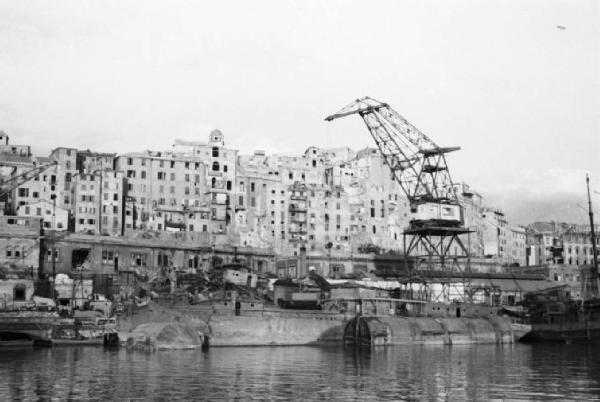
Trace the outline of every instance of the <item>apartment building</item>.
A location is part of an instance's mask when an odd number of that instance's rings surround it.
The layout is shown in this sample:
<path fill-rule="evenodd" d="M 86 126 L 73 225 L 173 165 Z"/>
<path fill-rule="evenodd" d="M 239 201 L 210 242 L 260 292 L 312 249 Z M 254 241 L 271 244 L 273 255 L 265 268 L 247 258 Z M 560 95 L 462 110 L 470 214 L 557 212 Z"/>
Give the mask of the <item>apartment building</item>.
<path fill-rule="evenodd" d="M 99 234 L 116 236 L 123 234 L 124 197 L 126 184 L 123 172 L 111 170 L 95 170 L 91 173 L 79 173 L 76 179 L 75 190 L 75 231 L 91 234 Z"/>
<path fill-rule="evenodd" d="M 55 206 L 53 202 L 43 199 L 30 204 L 22 205 L 17 208 L 17 216 L 35 219 L 41 219 L 42 228 L 57 231 L 65 231 L 69 229 L 69 223 L 70 211 L 66 209 Z"/>
<path fill-rule="evenodd" d="M 176 155 L 170 152 L 161 152 L 147 151 L 142 153 L 130 153 L 118 156 L 115 161 L 115 170 L 123 173 L 126 179 L 125 198 L 125 229 L 130 230 L 142 229 L 161 230 L 190 230 L 189 226 L 184 223 L 191 210 L 197 210 L 207 206 L 205 169 L 205 165 L 199 158 Z M 197 231 L 197 227 L 192 227 L 193 231 Z"/>

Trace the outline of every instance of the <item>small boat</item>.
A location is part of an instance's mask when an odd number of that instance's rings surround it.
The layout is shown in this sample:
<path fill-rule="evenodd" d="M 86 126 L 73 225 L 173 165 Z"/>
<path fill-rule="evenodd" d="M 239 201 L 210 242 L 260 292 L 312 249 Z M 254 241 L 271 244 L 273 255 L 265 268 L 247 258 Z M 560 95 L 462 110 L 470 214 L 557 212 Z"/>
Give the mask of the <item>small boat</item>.
<path fill-rule="evenodd" d="M 116 320 L 113 318 L 92 323 L 83 323 L 70 319 L 62 320 L 53 328 L 52 335 L 52 344 L 56 346 L 97 346 L 106 345 L 112 342 L 115 337 L 117 337 Z"/>

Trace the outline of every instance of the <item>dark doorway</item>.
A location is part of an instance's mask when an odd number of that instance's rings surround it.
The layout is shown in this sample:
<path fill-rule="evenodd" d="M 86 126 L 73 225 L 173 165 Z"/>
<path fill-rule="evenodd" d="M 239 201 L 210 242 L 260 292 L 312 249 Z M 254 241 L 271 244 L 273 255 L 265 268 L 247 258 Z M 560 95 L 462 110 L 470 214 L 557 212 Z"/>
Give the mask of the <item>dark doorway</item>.
<path fill-rule="evenodd" d="M 235 303 L 235 315 L 238 316 L 241 314 L 241 303 L 237 301 Z"/>
<path fill-rule="evenodd" d="M 461 311 L 460 307 L 457 307 L 456 310 L 456 317 L 459 318 L 461 317 Z"/>
<path fill-rule="evenodd" d="M 13 290 L 13 300 L 16 301 L 25 301 L 26 299 L 26 289 L 25 285 L 16 285 Z"/>
<path fill-rule="evenodd" d="M 116 255 L 114 258 L 114 271 L 117 272 L 118 272 L 118 258 Z"/>
<path fill-rule="evenodd" d="M 76 249 L 72 251 L 72 267 L 73 269 L 77 269 L 78 267 L 82 266 L 87 259 L 90 252 L 90 249 Z"/>

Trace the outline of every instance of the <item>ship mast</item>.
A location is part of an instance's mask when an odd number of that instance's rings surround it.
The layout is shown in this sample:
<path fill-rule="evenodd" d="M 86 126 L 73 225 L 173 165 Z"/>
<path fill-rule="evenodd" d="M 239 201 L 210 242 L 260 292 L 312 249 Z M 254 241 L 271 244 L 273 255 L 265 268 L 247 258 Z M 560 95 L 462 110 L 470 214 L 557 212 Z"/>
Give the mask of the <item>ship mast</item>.
<path fill-rule="evenodd" d="M 593 215 L 592 205 L 590 193 L 589 182 L 589 175 L 586 175 L 586 179 L 588 200 L 588 204 L 590 225 L 590 230 L 592 246 L 593 259 L 592 278 L 595 279 L 596 285 L 596 292 L 599 297 L 600 295 L 600 276 L 598 271 L 597 250 L 596 238 L 595 231 Z"/>

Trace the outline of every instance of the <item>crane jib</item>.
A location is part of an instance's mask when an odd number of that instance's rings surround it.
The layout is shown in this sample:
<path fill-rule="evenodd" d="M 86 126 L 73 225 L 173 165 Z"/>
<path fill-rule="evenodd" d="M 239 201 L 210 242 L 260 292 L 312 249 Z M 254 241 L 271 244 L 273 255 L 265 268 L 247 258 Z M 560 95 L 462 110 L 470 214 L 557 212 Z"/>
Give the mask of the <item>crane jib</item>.
<path fill-rule="evenodd" d="M 450 205 L 460 208 L 458 200 L 446 161 L 445 154 L 458 150 L 461 147 L 441 147 L 436 144 L 428 137 L 410 123 L 387 104 L 371 98 L 365 97 L 354 102 L 324 119 L 328 121 L 358 113 L 366 124 L 386 164 L 390 169 L 394 177 L 407 197 L 413 211 L 419 211 L 418 221 L 427 220 L 428 215 L 437 222 L 445 223 L 449 226 L 462 226 L 462 212 L 448 209 Z"/>

